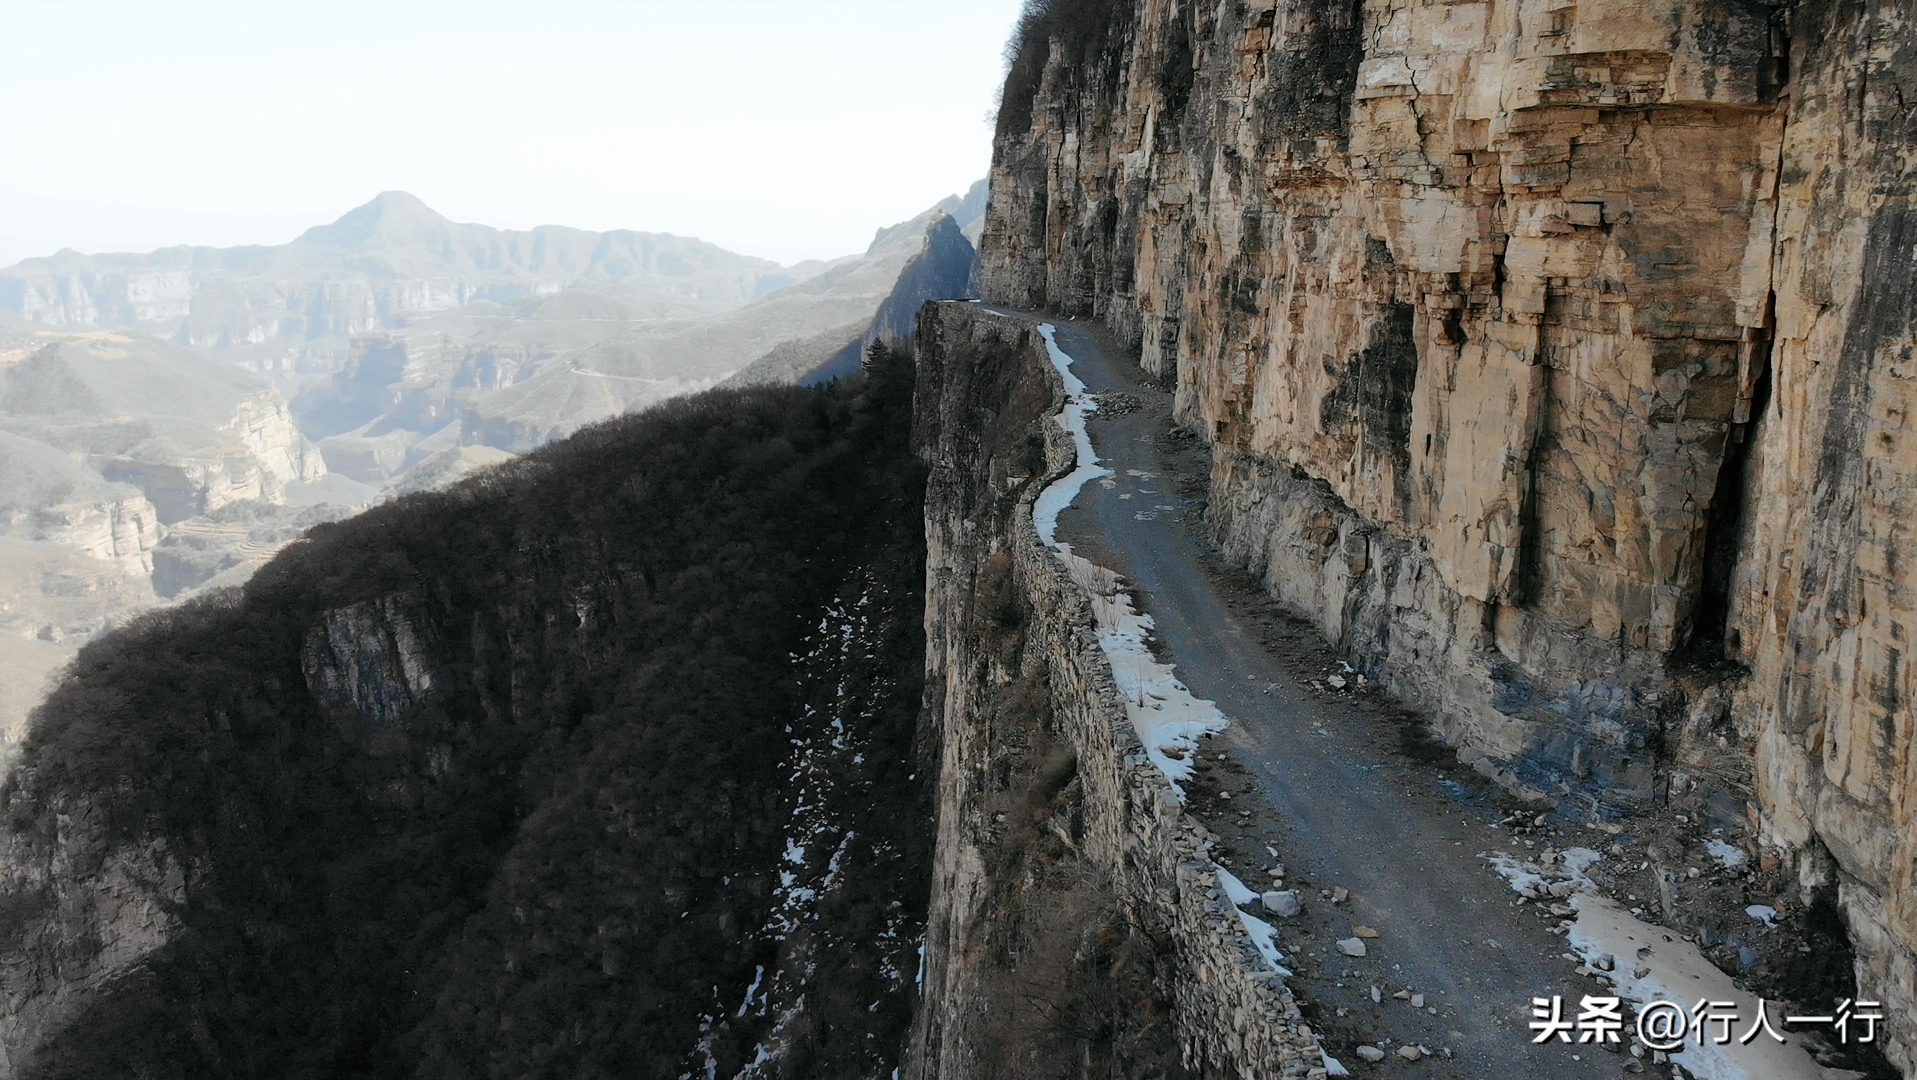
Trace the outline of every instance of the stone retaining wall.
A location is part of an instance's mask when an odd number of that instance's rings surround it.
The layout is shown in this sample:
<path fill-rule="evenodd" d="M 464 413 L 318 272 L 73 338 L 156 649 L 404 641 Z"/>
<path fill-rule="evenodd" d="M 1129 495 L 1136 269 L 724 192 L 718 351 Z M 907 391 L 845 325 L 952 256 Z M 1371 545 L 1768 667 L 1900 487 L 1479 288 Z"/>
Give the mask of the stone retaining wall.
<path fill-rule="evenodd" d="M 968 855 L 962 775 L 997 752 L 977 716 L 981 683 L 994 677 L 992 660 L 969 654 L 966 621 L 976 617 L 971 589 L 982 560 L 999 551 L 1010 555 L 1015 592 L 1025 615 L 1026 653 L 1042 664 L 1055 724 L 1071 742 L 1083 791 L 1083 853 L 1110 873 L 1129 918 L 1171 941 L 1176 1029 L 1186 1064 L 1204 1075 L 1317 1078 L 1326 1075 L 1315 1042 L 1288 989 L 1258 952 L 1217 883 L 1218 868 L 1207 854 L 1218 838 L 1188 814 L 1164 776 L 1146 759 L 1098 642 L 1089 599 L 1033 529 L 1032 502 L 1049 482 L 1073 468 L 1071 440 L 1053 418 L 1064 399 L 1063 388 L 1029 322 L 994 317 L 969 304 L 934 304 L 921 315 L 920 446 L 933 468 L 928 503 L 928 719 L 942 735 L 941 811 L 925 994 L 910 1076 L 926 1077 L 966 1075 L 964 1036 L 941 1021 L 973 1003 L 965 1000 L 975 982 L 964 971 L 977 884 L 978 860 Z M 1002 423 L 996 435 L 958 453 L 966 413 L 1002 415 L 1021 390 L 1028 402 L 1039 393 L 1048 404 L 1033 423 Z M 993 386 L 981 386 L 976 359 L 990 352 L 1014 356 Z M 1042 445 L 1041 468 L 1021 474 L 1016 454 L 1035 428 Z M 995 488 L 1007 495 L 997 516 L 978 496 Z"/>

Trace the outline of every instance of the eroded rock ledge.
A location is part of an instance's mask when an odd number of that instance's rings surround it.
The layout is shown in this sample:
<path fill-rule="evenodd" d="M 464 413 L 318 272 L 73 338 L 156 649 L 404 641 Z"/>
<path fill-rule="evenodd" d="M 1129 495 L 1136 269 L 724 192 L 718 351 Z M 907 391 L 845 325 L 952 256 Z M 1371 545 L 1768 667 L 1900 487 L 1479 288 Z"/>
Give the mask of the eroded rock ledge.
<path fill-rule="evenodd" d="M 1007 86 L 982 246 L 981 289 L 987 300 L 1098 315 L 1137 346 L 1146 369 L 1177 377 L 1179 418 L 1214 441 L 1213 538 L 1394 691 L 1429 710 L 1464 758 L 1513 787 L 1618 813 L 1668 798 L 1673 771 L 1703 778 L 1710 821 L 1744 826 L 1797 867 L 1805 893 L 1836 886 L 1858 950 L 1859 992 L 1886 1002 L 1893 1061 L 1917 1073 L 1917 847 L 1911 762 L 1912 495 L 1917 477 L 1912 191 L 1917 190 L 1917 28 L 1900 0 L 1777 3 L 1692 0 L 1656 7 L 1623 0 L 1432 2 L 1419 0 L 1135 0 L 1100 24 L 1041 24 Z"/>

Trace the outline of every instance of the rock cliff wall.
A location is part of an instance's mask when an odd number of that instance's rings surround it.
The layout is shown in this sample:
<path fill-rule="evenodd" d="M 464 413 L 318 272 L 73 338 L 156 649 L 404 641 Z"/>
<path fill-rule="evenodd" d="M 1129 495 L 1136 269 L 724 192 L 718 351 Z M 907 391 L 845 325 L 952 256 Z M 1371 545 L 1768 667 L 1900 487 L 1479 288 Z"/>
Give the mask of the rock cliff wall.
<path fill-rule="evenodd" d="M 1323 1077 L 1319 1050 L 1282 980 L 1253 944 L 1207 853 L 1217 838 L 1184 812 L 1182 801 L 1144 753 L 1101 651 L 1090 596 L 1033 528 L 1033 502 L 1049 482 L 1074 468 L 1072 440 L 1052 418 L 1064 400 L 1060 382 L 1029 323 L 994 316 L 966 303 L 927 305 L 920 320 L 915 436 L 927 465 L 926 729 L 921 767 L 938 770 L 937 831 L 922 1000 L 906 1074 L 917 1077 L 1097 1075 L 1093 1060 L 1110 1053 L 1110 1075 L 1175 1075 L 1178 1066 L 1203 1075 Z M 1148 941 L 1157 968 L 1144 980 L 1125 963 L 1086 966 L 1093 942 L 1069 941 L 1079 979 L 1117 984 L 1118 1017 L 1087 1022 L 1086 990 L 1048 968 L 1043 909 L 1062 908 L 1110 953 L 1112 939 Z M 1020 1004 L 1006 988 L 1053 1020 L 1035 1027 L 1019 1027 Z M 1153 1014 L 1163 1009 L 1168 1030 L 1152 1030 Z M 1083 882 L 1096 883 L 1097 901 L 1085 901 Z"/>
<path fill-rule="evenodd" d="M 1213 538 L 1397 693 L 1427 708 L 1464 758 L 1512 786 L 1613 811 L 1668 797 L 1671 764 L 1711 777 L 1713 815 L 1745 818 L 1797 862 L 1807 890 L 1836 882 L 1859 952 L 1860 990 L 1894 1013 L 1892 1059 L 1917 1071 L 1917 836 L 1911 756 L 1911 492 L 1917 488 L 1917 430 L 1911 426 L 1917 26 L 1898 0 L 1779 3 L 1689 0 L 1657 7 L 1614 0 L 1230 0 L 1218 3 L 1137 0 L 1100 19 L 1060 4 L 1021 43 L 1006 90 L 981 251 L 986 299 L 1098 315 L 1136 344 L 1144 367 L 1177 378 L 1180 419 L 1214 441 Z"/>
<path fill-rule="evenodd" d="M 13 828 L 0 835 L 0 864 L 6 868 L 1 882 L 0 931 L 11 945 L 1 982 L 7 994 L 7 1016 L 0 1028 L 0 1076 L 19 1076 L 34 1050 L 180 929 L 179 913 L 192 872 L 161 840 L 136 845 L 111 839 L 99 809 L 85 799 L 55 798 L 54 811 L 33 828 Z M 18 798 L 34 798 L 34 777 L 14 780 Z"/>

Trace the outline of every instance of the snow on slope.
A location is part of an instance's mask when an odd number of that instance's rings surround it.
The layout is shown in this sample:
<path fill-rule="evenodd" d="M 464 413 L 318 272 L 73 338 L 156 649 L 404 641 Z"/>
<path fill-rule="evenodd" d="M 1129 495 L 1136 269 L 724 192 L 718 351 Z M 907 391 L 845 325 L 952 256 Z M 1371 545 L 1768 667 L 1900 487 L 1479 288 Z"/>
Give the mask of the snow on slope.
<path fill-rule="evenodd" d="M 720 1066 L 713 1050 L 718 1028 L 727 1027 L 752 1039 L 750 1055 L 732 1080 L 749 1080 L 780 1074 L 778 1063 L 790 1049 L 817 983 L 823 950 L 849 945 L 875 953 L 879 994 L 894 999 L 917 989 L 909 965 L 922 950 L 923 926 L 898 902 L 888 905 L 874 940 L 849 942 L 841 938 L 828 909 L 835 895 L 860 874 L 868 881 L 896 876 L 895 853 L 885 841 L 872 841 L 855 828 L 855 816 L 873 806 L 876 762 L 868 760 L 870 733 L 899 688 L 886 671 L 885 643 L 894 630 L 885 586 L 868 571 L 831 601 L 791 663 L 806 703 L 788 727 L 787 777 L 781 797 L 791 811 L 766 920 L 756 935 L 773 946 L 777 961 L 759 968 L 736 1006 L 715 987 L 712 1011 L 701 1018 L 702 1035 L 693 1052 L 694 1068 L 681 1079 L 719 1080 Z M 874 1046 L 871 1066 L 878 1069 L 886 1049 Z"/>

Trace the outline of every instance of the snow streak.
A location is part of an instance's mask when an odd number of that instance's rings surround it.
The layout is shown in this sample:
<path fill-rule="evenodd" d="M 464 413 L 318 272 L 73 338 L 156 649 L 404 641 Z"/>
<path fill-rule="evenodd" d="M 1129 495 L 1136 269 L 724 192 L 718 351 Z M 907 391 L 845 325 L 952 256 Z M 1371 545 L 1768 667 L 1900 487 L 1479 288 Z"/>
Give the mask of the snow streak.
<path fill-rule="evenodd" d="M 874 799 L 866 736 L 898 690 L 885 668 L 884 643 L 890 631 L 886 589 L 868 571 L 829 604 L 791 662 L 806 705 L 788 728 L 786 794 L 791 813 L 778 861 L 770 911 L 756 936 L 778 951 L 776 966 L 759 968 L 737 1007 L 720 1006 L 704 1025 L 694 1058 L 701 1066 L 680 1079 L 717 1080 L 719 1066 L 710 1053 L 714 1023 L 770 1021 L 735 1080 L 764 1077 L 789 1046 L 791 1026 L 803 1013 L 820 951 L 836 945 L 878 950 L 877 963 L 886 996 L 911 991 L 906 965 L 923 934 L 898 901 L 890 905 L 876 941 L 837 942 L 834 927 L 820 919 L 822 904 L 856 872 L 874 872 L 890 860 L 889 845 L 863 840 L 851 820 Z"/>
<path fill-rule="evenodd" d="M 1199 738 L 1223 730 L 1229 723 L 1213 702 L 1197 698 L 1176 678 L 1174 667 L 1157 661 L 1148 646 L 1154 620 L 1137 611 L 1117 574 L 1073 553 L 1071 546 L 1056 539 L 1058 515 L 1071 505 L 1086 482 L 1113 474 L 1100 464 L 1086 429 L 1086 419 L 1096 408 L 1095 398 L 1086 392 L 1086 384 L 1071 372 L 1072 358 L 1057 346 L 1054 325 L 1038 325 L 1049 359 L 1065 384 L 1066 402 L 1056 419 L 1074 441 L 1075 468 L 1042 491 L 1034 504 L 1034 524 L 1042 541 L 1057 553 L 1068 573 L 1089 595 L 1102 649 L 1111 666 L 1115 684 L 1124 699 L 1127 714 L 1150 760 L 1164 775 L 1181 802 L 1185 797 L 1180 781 L 1190 779 Z"/>

